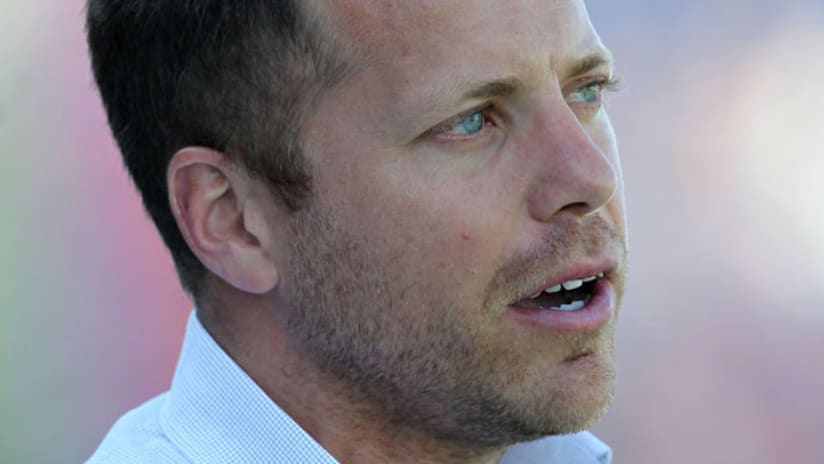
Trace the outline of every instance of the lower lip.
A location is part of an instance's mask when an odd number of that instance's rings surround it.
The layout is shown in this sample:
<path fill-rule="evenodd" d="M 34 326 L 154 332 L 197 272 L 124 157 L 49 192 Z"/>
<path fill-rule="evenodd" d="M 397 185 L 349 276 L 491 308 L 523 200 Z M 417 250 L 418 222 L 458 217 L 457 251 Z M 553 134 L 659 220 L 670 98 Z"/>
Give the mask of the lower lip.
<path fill-rule="evenodd" d="M 608 279 L 599 279 L 593 287 L 593 294 L 585 307 L 575 311 L 560 311 L 545 309 L 522 308 L 515 306 L 509 306 L 507 313 L 522 323 L 552 330 L 568 332 L 597 330 L 609 321 L 612 316 L 615 299 L 615 289 Z"/>

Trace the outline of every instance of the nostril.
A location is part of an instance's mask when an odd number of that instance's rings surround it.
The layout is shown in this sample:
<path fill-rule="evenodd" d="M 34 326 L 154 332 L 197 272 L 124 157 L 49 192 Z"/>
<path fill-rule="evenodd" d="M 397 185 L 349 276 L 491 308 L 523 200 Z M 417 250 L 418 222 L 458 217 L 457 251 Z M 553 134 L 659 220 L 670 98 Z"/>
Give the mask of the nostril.
<path fill-rule="evenodd" d="M 566 205 L 563 210 L 582 216 L 589 214 L 597 210 L 599 208 L 594 208 L 586 202 L 577 202 Z"/>

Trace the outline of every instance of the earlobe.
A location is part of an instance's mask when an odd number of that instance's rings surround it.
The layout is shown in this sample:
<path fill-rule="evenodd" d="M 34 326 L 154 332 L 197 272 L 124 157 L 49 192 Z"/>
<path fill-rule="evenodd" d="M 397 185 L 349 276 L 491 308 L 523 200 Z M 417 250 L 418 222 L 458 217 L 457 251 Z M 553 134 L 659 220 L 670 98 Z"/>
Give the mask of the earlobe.
<path fill-rule="evenodd" d="M 249 218 L 260 214 L 251 194 L 253 181 L 233 167 L 220 152 L 200 147 L 187 147 L 175 154 L 167 169 L 167 183 L 170 205 L 179 229 L 190 248 L 200 261 L 213 273 L 232 286 L 244 292 L 259 294 L 269 292 L 276 286 L 278 279 L 277 267 L 267 247 L 271 245 L 270 235 L 264 220 L 249 224 Z"/>

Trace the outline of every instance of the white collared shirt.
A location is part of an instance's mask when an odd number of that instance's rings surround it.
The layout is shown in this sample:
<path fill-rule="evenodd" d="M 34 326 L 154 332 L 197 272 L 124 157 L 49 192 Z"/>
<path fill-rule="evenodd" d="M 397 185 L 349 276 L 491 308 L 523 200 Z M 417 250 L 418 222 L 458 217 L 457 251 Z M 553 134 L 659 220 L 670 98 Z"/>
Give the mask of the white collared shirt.
<path fill-rule="evenodd" d="M 339 464 L 332 456 L 268 397 L 260 388 L 218 345 L 203 327 L 193 311 L 189 319 L 181 354 L 170 390 L 127 413 L 117 421 L 87 464 L 244 464 L 248 463 L 285 464 Z M 587 431 L 577 434 L 547 438 L 511 447 L 504 456 L 501 464 L 610 464 L 611 450 Z"/>

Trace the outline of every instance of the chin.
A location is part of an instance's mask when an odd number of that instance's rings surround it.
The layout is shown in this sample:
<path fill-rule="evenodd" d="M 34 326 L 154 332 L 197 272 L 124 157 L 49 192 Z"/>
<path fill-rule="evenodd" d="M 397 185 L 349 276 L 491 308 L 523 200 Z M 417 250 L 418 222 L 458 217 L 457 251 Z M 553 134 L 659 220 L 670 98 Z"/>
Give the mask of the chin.
<path fill-rule="evenodd" d="M 525 416 L 531 416 L 538 436 L 570 434 L 585 430 L 596 424 L 605 414 L 613 399 L 615 374 L 611 354 L 590 354 L 556 367 L 550 377 L 550 385 L 544 389 L 549 391 L 542 397 L 532 399 L 535 403 L 531 413 L 527 411 Z"/>

